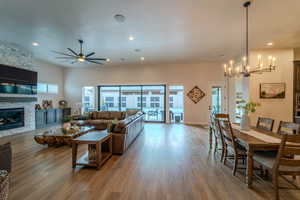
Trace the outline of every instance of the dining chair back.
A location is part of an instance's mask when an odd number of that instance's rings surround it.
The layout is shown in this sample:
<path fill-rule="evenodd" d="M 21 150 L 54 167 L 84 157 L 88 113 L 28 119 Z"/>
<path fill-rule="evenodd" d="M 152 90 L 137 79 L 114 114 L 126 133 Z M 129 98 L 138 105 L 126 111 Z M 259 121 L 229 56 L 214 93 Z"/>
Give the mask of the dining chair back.
<path fill-rule="evenodd" d="M 220 129 L 221 138 L 223 138 L 223 140 L 224 146 L 223 144 L 224 152 L 224 158 L 223 163 L 226 164 L 227 158 L 230 158 L 229 151 L 233 153 L 234 163 L 233 171 L 232 171 L 234 176 L 236 173 L 238 162 L 239 159 L 242 159 L 244 161 L 246 155 L 245 151 L 238 146 L 237 140 L 234 134 L 231 124 L 229 120 L 222 120 L 218 119 L 217 122 L 218 125 Z"/>
<path fill-rule="evenodd" d="M 289 135 L 300 134 L 300 124 L 292 123 L 293 122 L 288 122 L 280 121 L 277 133 L 280 134 L 285 134 Z"/>
<path fill-rule="evenodd" d="M 214 137 L 215 143 L 215 147 L 214 151 L 215 153 L 219 150 L 221 150 L 221 157 L 220 159 L 222 163 L 225 151 L 224 145 L 224 140 L 222 136 L 218 122 L 218 120 L 228 120 L 229 122 L 229 115 L 227 114 L 217 113 L 219 114 L 212 114 L 210 118 L 211 122 L 211 131 Z M 221 148 L 219 148 L 219 144 L 221 144 Z"/>
<path fill-rule="evenodd" d="M 256 126 L 257 129 L 268 131 L 272 131 L 273 130 L 274 120 L 270 118 L 258 117 L 258 120 Z"/>
<path fill-rule="evenodd" d="M 292 182 L 291 181 L 284 177 L 284 175 L 289 175 L 294 177 L 299 176 L 300 176 L 300 157 L 299 159 L 300 153 L 300 135 L 289 135 L 285 134 L 280 137 L 282 137 L 280 146 L 276 159 L 272 168 L 273 176 L 273 184 L 275 188 L 276 192 L 276 199 L 279 199 L 279 189 L 297 189 L 299 190 L 300 188 Z M 279 187 L 278 182 L 278 178 L 279 176 L 283 177 L 283 178 L 293 186 L 295 186 L 293 188 Z"/>

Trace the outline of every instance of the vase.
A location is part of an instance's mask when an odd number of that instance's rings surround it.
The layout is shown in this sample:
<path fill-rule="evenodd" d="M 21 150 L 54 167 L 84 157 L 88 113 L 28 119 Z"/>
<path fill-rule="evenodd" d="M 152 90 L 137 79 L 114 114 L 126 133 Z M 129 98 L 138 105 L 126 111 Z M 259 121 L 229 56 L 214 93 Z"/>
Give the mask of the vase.
<path fill-rule="evenodd" d="M 247 113 L 243 113 L 245 114 L 242 114 L 240 125 L 240 126 L 242 130 L 246 130 L 246 131 L 250 130 L 250 118 L 248 114 Z"/>

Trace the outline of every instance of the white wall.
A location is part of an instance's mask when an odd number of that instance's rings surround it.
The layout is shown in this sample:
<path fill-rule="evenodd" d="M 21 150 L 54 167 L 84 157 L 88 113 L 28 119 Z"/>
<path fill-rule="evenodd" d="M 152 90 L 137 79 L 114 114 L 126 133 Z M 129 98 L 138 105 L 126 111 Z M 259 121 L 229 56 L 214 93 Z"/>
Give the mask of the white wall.
<path fill-rule="evenodd" d="M 255 51 L 251 53 L 250 58 L 250 64 L 257 64 L 257 55 L 260 54 L 265 58 L 268 58 L 269 55 L 274 55 L 277 59 L 277 66 L 276 70 L 270 73 L 266 73 L 254 75 L 251 75 L 250 80 L 250 98 L 252 101 L 261 103 L 261 107 L 258 108 L 256 113 L 251 115 L 251 120 L 253 125 L 255 125 L 258 116 L 265 117 L 273 118 L 275 120 L 274 131 L 276 131 L 280 120 L 287 121 L 293 121 L 293 69 L 294 53 L 293 49 L 282 49 L 284 50 Z M 286 83 L 286 97 L 283 99 L 259 99 L 259 91 L 260 83 Z M 264 63 L 268 63 L 266 59 Z"/>
<path fill-rule="evenodd" d="M 70 104 L 74 106 L 74 104 L 81 101 L 82 86 L 112 85 L 117 84 L 158 84 L 179 85 L 183 85 L 185 89 L 184 105 L 185 115 L 185 123 L 197 124 L 200 123 L 207 123 L 209 115 L 208 110 L 211 100 L 210 96 L 211 94 L 211 86 L 218 85 L 224 86 L 224 81 L 221 62 L 202 62 L 197 64 L 177 64 L 145 65 L 125 66 L 101 66 L 96 69 L 91 68 L 87 69 L 77 69 L 67 68 L 64 73 L 65 85 L 65 98 Z M 198 104 L 194 104 L 186 95 L 188 91 L 192 89 L 196 85 L 206 93 L 206 95 Z"/>
<path fill-rule="evenodd" d="M 41 106 L 43 100 L 52 100 L 54 108 L 58 107 L 58 101 L 64 99 L 64 68 L 61 67 L 50 63 L 39 60 L 34 60 L 34 65 L 33 70 L 37 71 L 38 73 L 38 82 L 46 83 L 51 84 L 57 84 L 59 89 L 58 94 L 38 94 L 38 102 Z"/>

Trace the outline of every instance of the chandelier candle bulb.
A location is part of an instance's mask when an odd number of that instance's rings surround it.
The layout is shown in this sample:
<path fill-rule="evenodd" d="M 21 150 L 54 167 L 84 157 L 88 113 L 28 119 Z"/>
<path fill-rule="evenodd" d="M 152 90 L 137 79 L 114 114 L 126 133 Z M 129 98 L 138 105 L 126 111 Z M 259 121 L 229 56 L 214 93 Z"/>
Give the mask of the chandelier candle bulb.
<path fill-rule="evenodd" d="M 224 64 L 224 72 L 227 73 L 227 64 Z"/>
<path fill-rule="evenodd" d="M 276 58 L 274 56 L 272 59 L 272 65 L 275 66 L 275 64 Z"/>
<path fill-rule="evenodd" d="M 261 62 L 260 65 L 260 70 L 264 69 L 263 68 L 263 62 Z"/>
<path fill-rule="evenodd" d="M 234 67 L 233 66 L 234 61 L 232 60 L 230 60 L 230 67 Z"/>
<path fill-rule="evenodd" d="M 261 63 L 262 56 L 260 55 L 258 55 L 258 60 L 259 66 Z"/>
<path fill-rule="evenodd" d="M 272 65 L 272 61 L 273 57 L 271 56 L 268 57 L 269 63 L 270 67 Z"/>
<path fill-rule="evenodd" d="M 250 66 L 247 66 L 246 69 L 249 74 L 250 71 Z"/>
<path fill-rule="evenodd" d="M 243 58 L 243 63 L 245 67 L 247 63 L 247 57 L 245 55 Z"/>

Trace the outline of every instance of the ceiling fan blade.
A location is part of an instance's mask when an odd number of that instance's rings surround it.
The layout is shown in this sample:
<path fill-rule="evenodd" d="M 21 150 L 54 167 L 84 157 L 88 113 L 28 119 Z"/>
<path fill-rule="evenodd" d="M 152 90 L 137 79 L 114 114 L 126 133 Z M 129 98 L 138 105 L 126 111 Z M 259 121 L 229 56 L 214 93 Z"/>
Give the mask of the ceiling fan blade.
<path fill-rule="evenodd" d="M 104 64 L 99 62 L 88 60 L 86 60 L 86 61 L 97 64 L 103 65 Z"/>
<path fill-rule="evenodd" d="M 66 56 L 75 57 L 76 59 L 76 56 L 65 53 L 60 52 L 56 51 L 51 51 L 54 53 Z"/>
<path fill-rule="evenodd" d="M 95 52 L 91 52 L 93 53 L 90 53 L 85 56 L 86 58 L 91 56 L 95 54 Z"/>
<path fill-rule="evenodd" d="M 106 61 L 108 59 L 104 58 L 87 58 L 87 60 L 97 60 Z"/>
<path fill-rule="evenodd" d="M 75 51 L 70 48 L 66 48 L 75 55 L 78 56 L 78 55 Z"/>

